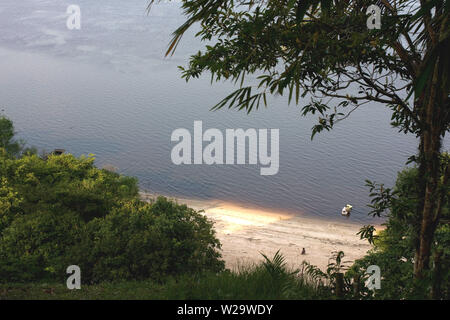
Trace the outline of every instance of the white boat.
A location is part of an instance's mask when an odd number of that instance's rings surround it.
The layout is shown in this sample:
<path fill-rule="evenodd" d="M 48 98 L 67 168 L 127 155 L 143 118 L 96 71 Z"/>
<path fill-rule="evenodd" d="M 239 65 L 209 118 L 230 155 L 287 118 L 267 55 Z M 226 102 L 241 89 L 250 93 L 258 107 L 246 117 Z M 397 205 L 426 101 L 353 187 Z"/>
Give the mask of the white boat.
<path fill-rule="evenodd" d="M 344 216 L 350 216 L 352 210 L 352 206 L 348 204 L 342 209 L 341 215 L 342 214 Z"/>

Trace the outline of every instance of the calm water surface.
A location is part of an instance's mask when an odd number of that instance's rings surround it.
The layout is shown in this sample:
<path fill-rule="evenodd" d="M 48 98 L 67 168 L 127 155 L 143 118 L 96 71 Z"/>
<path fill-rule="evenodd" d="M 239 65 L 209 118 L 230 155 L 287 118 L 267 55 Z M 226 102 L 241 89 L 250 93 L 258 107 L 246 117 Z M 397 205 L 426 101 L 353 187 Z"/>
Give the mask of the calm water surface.
<path fill-rule="evenodd" d="M 368 191 L 363 182 L 368 179 L 392 185 L 398 172 L 416 148 L 416 138 L 399 133 L 389 126 L 390 115 L 386 108 L 376 104 L 366 105 L 330 132 L 320 134 L 311 142 L 310 130 L 316 118 L 301 118 L 299 107 L 287 106 L 285 98 L 272 98 L 268 109 L 262 109 L 248 116 L 244 113 L 226 110 L 211 113 L 210 108 L 234 88 L 228 83 L 217 83 L 211 86 L 208 77 L 188 83 L 181 79 L 177 66 L 185 64 L 189 55 L 199 49 L 199 42 L 188 35 L 175 55 L 168 60 L 163 57 L 171 32 L 184 20 L 176 5 L 164 4 L 156 7 L 150 16 L 145 15 L 146 0 L 76 1 L 1 0 L 0 8 L 0 107 L 15 123 L 19 136 L 40 149 L 63 148 L 76 155 L 95 153 L 97 166 L 109 164 L 118 168 L 121 173 L 138 177 L 142 188 L 153 192 L 176 196 L 223 200 L 325 218 L 339 218 L 340 209 L 348 202 L 356 209 L 352 219 L 359 222 L 367 221 Z M 280 128 L 280 170 L 276 176 L 260 176 L 258 166 L 174 166 L 170 160 L 172 130 L 187 127 L 192 133 L 194 120 L 202 120 L 204 128 L 217 128 L 223 131 L 227 128 Z M 75 2 L 80 5 L 82 12 L 82 31 L 69 31 L 66 27 L 66 7 Z"/>

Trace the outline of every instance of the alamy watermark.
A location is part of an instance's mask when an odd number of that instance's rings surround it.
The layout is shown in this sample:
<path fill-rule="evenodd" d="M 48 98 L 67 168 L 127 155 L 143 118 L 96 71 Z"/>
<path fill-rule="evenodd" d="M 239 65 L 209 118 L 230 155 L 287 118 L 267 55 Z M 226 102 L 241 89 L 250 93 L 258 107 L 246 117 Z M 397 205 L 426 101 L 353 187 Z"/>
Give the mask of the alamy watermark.
<path fill-rule="evenodd" d="M 68 278 L 66 282 L 67 288 L 70 290 L 77 289 L 81 289 L 81 270 L 79 266 L 75 265 L 72 265 L 67 267 L 66 272 L 67 274 L 71 274 Z"/>
<path fill-rule="evenodd" d="M 371 290 L 377 290 L 381 289 L 381 271 L 379 266 L 375 265 L 371 265 L 367 268 L 366 272 L 369 276 L 365 283 L 366 287 Z"/>
<path fill-rule="evenodd" d="M 81 30 L 81 9 L 79 5 L 72 4 L 67 7 L 66 13 L 68 16 L 66 23 L 67 28 L 70 30 Z M 368 15 L 367 24 L 368 29 L 372 30 L 375 29 L 381 29 L 381 10 L 379 6 L 375 5 L 370 5 L 366 11 L 366 15 Z M 165 0 L 160 2 L 168 3 L 171 2 L 180 3 L 183 1 L 179 0 L 175 0 L 171 1 Z"/>
<path fill-rule="evenodd" d="M 66 25 L 69 30 L 80 30 L 81 28 L 81 10 L 80 6 L 76 5 L 69 5 L 66 11 L 66 14 L 69 15 L 66 22 Z"/>
<path fill-rule="evenodd" d="M 365 273 L 370 276 L 365 282 L 365 286 L 370 290 L 377 290 L 381 289 L 381 274 L 380 267 L 376 265 L 370 265 L 367 269 Z M 81 289 L 81 270 L 79 266 L 75 265 L 67 266 L 66 273 L 71 274 L 68 278 L 66 282 L 67 288 L 70 290 Z"/>
<path fill-rule="evenodd" d="M 368 29 L 372 30 L 373 29 L 381 29 L 381 10 L 379 6 L 375 5 L 371 5 L 367 8 L 366 13 L 366 15 L 370 15 L 369 16 L 367 20 L 367 25 Z"/>
<path fill-rule="evenodd" d="M 279 169 L 279 129 L 246 129 L 225 129 L 225 136 L 219 129 L 211 128 L 203 132 L 203 121 L 194 121 L 194 126 L 193 135 L 188 129 L 180 128 L 173 131 L 171 137 L 171 142 L 178 142 L 173 148 L 171 154 L 171 160 L 176 165 L 206 164 L 209 165 L 232 165 L 237 164 L 242 165 L 246 164 L 255 165 L 259 163 L 261 175 L 274 175 L 278 173 Z M 270 152 L 269 149 L 269 137 L 270 139 Z"/>

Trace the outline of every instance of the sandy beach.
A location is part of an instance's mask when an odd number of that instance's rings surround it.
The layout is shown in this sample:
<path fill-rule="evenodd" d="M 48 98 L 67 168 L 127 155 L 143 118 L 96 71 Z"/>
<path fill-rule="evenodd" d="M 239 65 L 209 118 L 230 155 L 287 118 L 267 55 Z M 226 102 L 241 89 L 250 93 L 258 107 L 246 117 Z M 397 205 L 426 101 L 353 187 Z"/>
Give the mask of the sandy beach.
<path fill-rule="evenodd" d="M 197 210 L 204 210 L 206 215 L 214 224 L 217 235 L 222 244 L 222 255 L 227 267 L 232 269 L 244 264 L 254 263 L 263 260 L 261 252 L 271 257 L 279 250 L 285 257 L 289 265 L 293 267 L 299 267 L 304 260 L 325 270 L 332 252 L 342 250 L 345 254 L 345 261 L 353 261 L 363 256 L 371 247 L 367 241 L 360 240 L 357 234 L 362 225 L 354 223 L 350 219 L 339 222 L 307 217 L 301 215 L 277 212 L 263 209 L 251 208 L 236 204 L 219 201 L 210 201 L 175 198 L 168 197 Z M 141 193 L 142 199 L 147 200 L 154 198 L 156 194 Z M 306 254 L 301 254 L 304 247 Z"/>

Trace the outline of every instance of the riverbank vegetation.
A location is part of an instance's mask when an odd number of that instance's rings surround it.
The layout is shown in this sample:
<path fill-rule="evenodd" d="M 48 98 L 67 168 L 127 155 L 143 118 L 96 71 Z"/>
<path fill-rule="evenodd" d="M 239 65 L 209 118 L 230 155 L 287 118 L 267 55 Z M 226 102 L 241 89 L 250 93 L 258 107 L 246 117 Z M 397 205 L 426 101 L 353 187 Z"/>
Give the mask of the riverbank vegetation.
<path fill-rule="evenodd" d="M 418 291 L 413 280 L 415 215 L 418 188 L 416 184 L 417 169 L 413 167 L 400 172 L 395 186 L 391 189 L 371 183 L 373 213 L 387 212 L 386 229 L 378 234 L 362 229 L 360 236 L 375 245 L 368 255 L 352 264 L 346 263 L 344 252 L 335 252 L 326 271 L 305 263 L 294 269 L 288 268 L 281 252 L 272 257 L 264 257 L 264 262 L 232 271 L 225 269 L 219 250 L 221 246 L 215 235 L 212 223 L 200 212 L 162 197 L 148 203 L 139 199 L 136 179 L 95 167 L 93 155 L 77 158 L 70 154 L 37 156 L 36 152 L 18 152 L 23 148 L 4 148 L 15 144 L 12 123 L 3 117 L 0 122 L 7 123 L 6 130 L 1 131 L 3 142 L 0 152 L 0 299 L 337 299 L 397 299 L 420 298 L 450 299 L 450 212 L 447 197 L 442 210 L 442 218 L 433 239 L 434 266 L 423 280 L 422 291 Z M 382 285 L 375 295 L 364 284 L 368 276 L 365 272 L 369 265 L 378 265 L 382 271 Z M 67 267 L 74 264 L 80 266 L 82 273 L 82 289 L 70 291 L 65 285 Z M 443 167 L 449 160 L 449 154 L 442 154 L 441 159 Z"/>
<path fill-rule="evenodd" d="M 91 285 L 82 285 L 81 290 L 68 290 L 64 283 L 28 283 L 0 284 L 0 299 L 154 299 L 187 300 L 194 299 L 198 300 L 215 299 L 251 300 L 274 299 L 321 299 L 334 298 L 330 291 L 327 287 L 316 284 L 313 280 L 307 281 L 292 271 L 271 261 L 258 265 L 243 267 L 238 271 L 233 272 L 226 270 L 218 273 L 212 272 L 179 275 L 175 277 L 165 277 L 157 280 L 106 281 Z"/>
<path fill-rule="evenodd" d="M 249 113 L 268 103 L 267 95 L 283 95 L 300 107 L 299 112 L 303 115 L 318 115 L 318 121 L 312 128 L 311 139 L 319 132 L 332 130 L 336 124 L 347 118 L 357 109 L 361 112 L 364 106 L 376 103 L 384 105 L 390 116 L 390 124 L 401 132 L 418 137 L 418 152 L 409 159 L 417 166 L 415 214 L 410 213 L 411 241 L 414 246 L 414 280 L 417 293 L 426 291 L 426 279 L 433 268 L 433 247 L 448 196 L 450 165 L 441 159 L 443 140 L 450 127 L 450 83 L 448 73 L 450 63 L 449 0 L 416 1 L 412 0 L 386 0 L 375 2 L 371 0 L 337 1 L 322 0 L 284 1 L 184 1 L 180 3 L 186 19 L 173 33 L 166 55 L 173 54 L 183 37 L 190 29 L 197 28 L 195 36 L 205 42 L 190 58 L 186 66 L 180 66 L 182 77 L 188 81 L 204 75 L 211 78 L 211 82 L 227 80 L 240 86 L 217 103 L 212 109 L 233 108 Z M 368 236 L 374 228 L 369 226 L 363 233 Z M 149 10 L 160 0 L 150 0 Z M 380 206 L 390 202 L 384 199 Z M 376 19 L 378 26 L 372 25 Z M 377 216 L 382 211 L 374 211 Z"/>
<path fill-rule="evenodd" d="M 0 282 L 61 281 L 66 277 L 65 270 L 70 265 L 78 265 L 83 271 L 83 282 L 88 283 L 117 280 L 158 279 L 163 276 L 212 271 L 217 272 L 223 270 L 224 265 L 217 250 L 220 246 L 210 222 L 199 212 L 161 197 L 150 203 L 139 200 L 137 180 L 95 167 L 93 156 L 77 158 L 70 154 L 41 156 L 26 153 L 19 156 L 0 148 Z M 8 145 L 14 144 L 13 136 L 8 132 Z"/>

